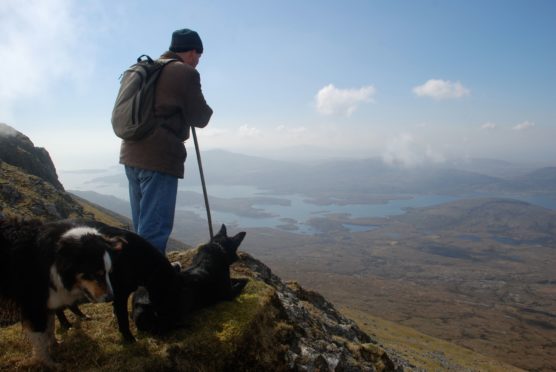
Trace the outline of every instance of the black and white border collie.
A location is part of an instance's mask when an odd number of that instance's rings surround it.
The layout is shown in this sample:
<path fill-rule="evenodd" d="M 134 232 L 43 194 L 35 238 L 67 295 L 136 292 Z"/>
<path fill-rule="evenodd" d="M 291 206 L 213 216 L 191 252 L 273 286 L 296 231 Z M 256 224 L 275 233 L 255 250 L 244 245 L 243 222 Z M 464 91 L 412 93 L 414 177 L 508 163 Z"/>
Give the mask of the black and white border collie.
<path fill-rule="evenodd" d="M 19 314 L 13 314 L 11 324 L 21 320 L 23 328 L 32 345 L 32 357 L 23 364 L 41 363 L 51 367 L 55 365 L 50 356 L 51 350 L 57 343 L 54 333 L 54 315 L 55 311 L 74 304 L 85 298 L 92 302 L 103 302 L 112 300 L 113 292 L 109 277 L 112 264 L 110 252 L 121 249 L 123 242 L 119 239 L 107 237 L 91 226 L 76 226 L 67 222 L 43 223 L 37 220 L 0 219 L 0 304 L 11 303 L 19 310 Z M 0 319 L 5 326 L 7 322 L 6 315 L 1 313 L 5 310 L 0 307 Z"/>
<path fill-rule="evenodd" d="M 119 330 L 125 342 L 134 342 L 135 338 L 131 333 L 129 323 L 128 300 L 131 294 L 141 287 L 145 288 L 150 295 L 150 302 L 153 310 L 158 314 L 159 320 L 158 328 L 161 334 L 174 328 L 183 312 L 183 307 L 181 299 L 178 272 L 164 255 L 146 240 L 137 234 L 133 232 L 94 221 L 79 220 L 72 222 L 96 229 L 105 236 L 122 241 L 121 249 L 112 254 L 113 266 L 110 279 L 114 289 L 114 295 L 113 306 Z"/>
<path fill-rule="evenodd" d="M 112 270 L 110 274 L 110 280 L 113 287 L 113 307 L 119 330 L 124 341 L 129 343 L 134 342 L 135 338 L 131 332 L 129 322 L 128 300 L 131 294 L 140 288 L 144 288 L 149 294 L 149 305 L 153 312 L 157 314 L 157 330 L 161 334 L 173 329 L 180 320 L 180 316 L 184 311 L 184 305 L 182 300 L 180 282 L 178 275 L 179 270 L 173 267 L 167 257 L 146 240 L 137 234 L 127 230 L 107 225 L 101 222 L 81 219 L 82 220 L 67 220 L 63 222 L 72 226 L 88 227 L 111 239 L 121 242 L 120 248 L 112 252 Z"/>

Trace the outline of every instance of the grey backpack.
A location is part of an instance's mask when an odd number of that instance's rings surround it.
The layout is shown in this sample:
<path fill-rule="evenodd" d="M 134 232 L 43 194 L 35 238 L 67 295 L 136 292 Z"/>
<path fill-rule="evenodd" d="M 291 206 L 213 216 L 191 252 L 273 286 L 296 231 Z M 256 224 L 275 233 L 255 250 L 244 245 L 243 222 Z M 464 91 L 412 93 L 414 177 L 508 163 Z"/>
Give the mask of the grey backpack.
<path fill-rule="evenodd" d="M 120 87 L 112 113 L 111 121 L 114 132 L 119 137 L 125 140 L 138 140 L 147 136 L 158 125 L 158 121 L 154 114 L 155 94 L 156 83 L 164 66 L 176 60 L 177 59 L 162 59 L 154 60 L 145 54 L 137 58 L 137 63 L 128 68 L 122 75 L 120 81 Z"/>

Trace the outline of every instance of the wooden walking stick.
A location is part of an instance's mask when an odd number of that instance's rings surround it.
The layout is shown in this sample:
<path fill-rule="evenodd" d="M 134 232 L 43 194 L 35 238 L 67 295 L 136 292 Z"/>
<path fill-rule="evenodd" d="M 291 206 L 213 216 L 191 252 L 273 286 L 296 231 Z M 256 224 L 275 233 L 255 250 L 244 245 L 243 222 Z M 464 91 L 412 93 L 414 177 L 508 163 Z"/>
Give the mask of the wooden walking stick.
<path fill-rule="evenodd" d="M 207 215 L 208 223 L 210 238 L 212 241 L 213 237 L 213 231 L 212 222 L 209 204 L 206 186 L 200 153 L 199 146 L 196 134 L 195 127 L 192 126 L 191 129 L 195 146 L 198 164 L 203 191 L 204 199 Z"/>

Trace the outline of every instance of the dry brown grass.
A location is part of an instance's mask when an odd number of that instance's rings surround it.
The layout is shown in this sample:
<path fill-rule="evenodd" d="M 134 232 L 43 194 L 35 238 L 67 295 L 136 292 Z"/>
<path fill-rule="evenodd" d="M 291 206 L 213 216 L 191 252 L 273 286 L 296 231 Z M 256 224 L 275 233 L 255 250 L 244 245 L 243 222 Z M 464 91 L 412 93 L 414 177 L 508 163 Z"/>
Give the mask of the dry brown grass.
<path fill-rule="evenodd" d="M 187 328 L 176 331 L 166 337 L 158 338 L 139 333 L 137 342 L 133 344 L 122 344 L 112 312 L 112 304 L 88 304 L 82 306 L 82 310 L 94 319 L 77 323 L 75 328 L 63 333 L 57 328 L 57 338 L 62 342 L 53 357 L 63 370 L 74 371 L 99 371 L 104 370 L 127 371 L 190 370 L 211 371 L 220 370 L 243 363 L 234 358 L 239 350 L 247 349 L 251 346 L 259 353 L 261 358 L 267 357 L 268 361 L 272 362 L 271 340 L 264 340 L 265 335 L 270 338 L 274 337 L 272 330 L 265 327 L 275 325 L 267 321 L 272 315 L 272 299 L 275 291 L 262 282 L 250 280 L 243 293 L 232 302 L 223 302 L 193 315 Z M 19 324 L 0 329 L 0 370 L 28 370 L 17 367 L 20 362 L 30 355 L 31 345 L 26 341 Z M 245 362 L 253 362 L 247 353 Z M 30 370 L 42 371 L 42 366 Z M 76 322 L 70 313 L 70 321 Z M 251 345 L 255 337 L 258 343 Z M 136 332 L 132 324 L 132 332 Z"/>
<path fill-rule="evenodd" d="M 428 371 L 459 370 L 489 372 L 503 372 L 522 371 L 524 370 L 509 365 L 449 342 L 426 335 L 413 329 L 371 315 L 367 313 L 344 307 L 342 313 L 354 320 L 361 328 L 387 348 L 394 351 L 412 364 Z"/>

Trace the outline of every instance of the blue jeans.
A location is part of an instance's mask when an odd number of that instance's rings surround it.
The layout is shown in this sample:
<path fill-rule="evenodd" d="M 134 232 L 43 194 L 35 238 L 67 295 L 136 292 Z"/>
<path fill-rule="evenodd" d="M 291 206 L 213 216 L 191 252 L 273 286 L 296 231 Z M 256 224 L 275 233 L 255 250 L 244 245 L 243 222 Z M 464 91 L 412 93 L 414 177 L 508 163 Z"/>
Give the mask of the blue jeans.
<path fill-rule="evenodd" d="M 125 170 L 129 183 L 129 192 L 133 224 L 136 233 L 148 241 L 164 254 L 166 249 L 167 242 L 173 227 L 178 181 L 177 177 L 162 173 L 128 166 L 125 166 Z"/>

